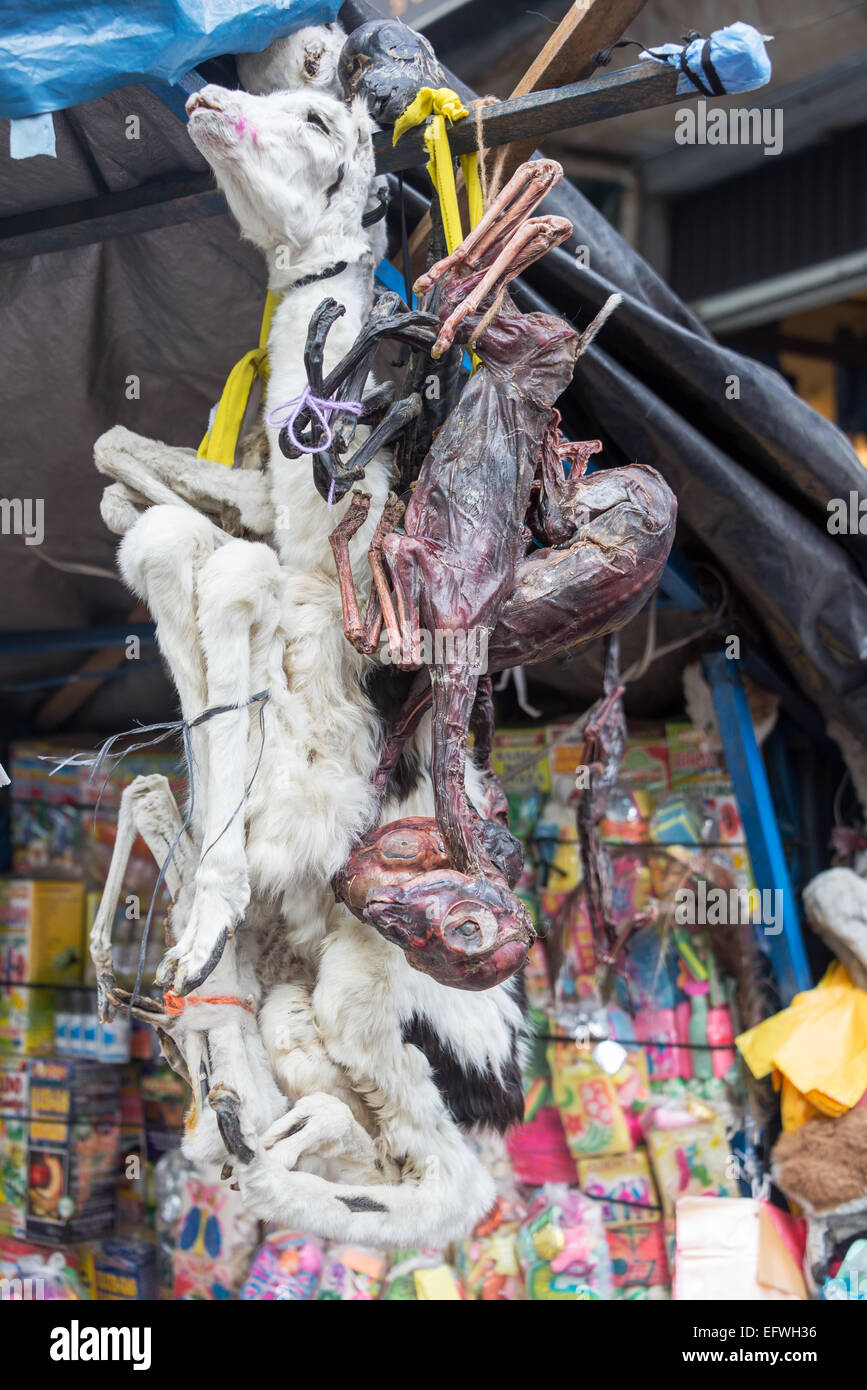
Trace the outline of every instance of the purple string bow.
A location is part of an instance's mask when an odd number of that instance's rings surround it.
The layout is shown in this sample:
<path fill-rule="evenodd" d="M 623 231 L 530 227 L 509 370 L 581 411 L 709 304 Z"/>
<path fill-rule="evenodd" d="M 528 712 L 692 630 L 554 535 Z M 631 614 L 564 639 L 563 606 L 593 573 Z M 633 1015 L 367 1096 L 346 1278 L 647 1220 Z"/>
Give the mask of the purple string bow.
<path fill-rule="evenodd" d="M 300 395 L 272 411 L 268 414 L 268 424 L 276 428 L 286 428 L 290 442 L 300 453 L 311 452 L 310 447 L 297 439 L 295 434 L 294 425 L 302 411 L 307 407 L 319 423 L 323 432 L 323 438 L 315 448 L 316 451 L 328 451 L 333 441 L 333 434 L 327 418 L 333 411 L 338 410 L 358 417 L 362 412 L 364 404 L 357 402 L 318 398 L 314 396 L 308 383 Z"/>

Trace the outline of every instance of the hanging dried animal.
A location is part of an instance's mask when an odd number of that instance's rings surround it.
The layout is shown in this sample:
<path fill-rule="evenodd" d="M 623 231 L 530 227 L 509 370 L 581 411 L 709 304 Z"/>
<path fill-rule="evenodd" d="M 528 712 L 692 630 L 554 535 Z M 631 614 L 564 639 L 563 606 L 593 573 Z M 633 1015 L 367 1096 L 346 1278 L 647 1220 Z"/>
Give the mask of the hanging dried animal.
<path fill-rule="evenodd" d="M 460 247 L 429 270 L 415 286 L 420 295 L 440 287 L 437 315 L 399 314 L 393 298 L 325 383 L 317 376 L 313 387 L 326 396 L 344 400 L 363 385 L 360 366 L 382 336 L 429 338 L 434 356 L 458 341 L 469 343 L 482 361 L 432 446 L 408 499 L 390 496 L 369 549 L 374 589 L 363 619 L 356 595 L 348 544 L 368 517 L 369 499 L 360 491 L 331 538 L 341 587 L 346 635 L 359 652 L 373 656 L 385 627 L 390 661 L 408 671 L 428 660 L 430 691 L 415 689 L 398 724 L 398 742 L 414 730 L 429 701 L 433 707 L 433 769 L 437 825 L 403 821 L 369 833 L 338 876 L 335 889 L 351 910 L 405 948 L 410 962 L 444 982 L 475 989 L 519 967 L 533 938 L 528 915 L 509 888 L 520 869 L 520 850 L 501 820 L 484 817 L 467 798 L 464 779 L 468 732 L 483 673 L 546 658 L 622 625 L 638 610 L 657 581 L 673 540 L 675 499 L 656 473 L 639 465 L 584 477 L 584 468 L 599 442 L 568 445 L 559 440 L 556 400 L 570 382 L 576 360 L 589 340 L 549 314 L 520 314 L 505 291 L 510 280 L 573 230 L 565 219 L 530 215 L 563 172 L 553 160 L 524 164 Z M 347 468 L 341 457 L 354 427 L 341 434 L 339 406 L 326 444 L 306 414 L 304 445 L 316 451 L 320 491 L 343 491 L 363 470 L 366 456 L 390 441 L 420 407 L 412 398 L 391 406 Z M 311 360 L 320 358 L 322 337 L 338 312 L 332 300 L 321 305 L 311 324 Z M 292 458 L 302 450 L 284 431 L 280 447 Z M 565 478 L 561 456 L 572 456 L 572 473 Z M 532 534 L 546 543 L 534 551 Z"/>

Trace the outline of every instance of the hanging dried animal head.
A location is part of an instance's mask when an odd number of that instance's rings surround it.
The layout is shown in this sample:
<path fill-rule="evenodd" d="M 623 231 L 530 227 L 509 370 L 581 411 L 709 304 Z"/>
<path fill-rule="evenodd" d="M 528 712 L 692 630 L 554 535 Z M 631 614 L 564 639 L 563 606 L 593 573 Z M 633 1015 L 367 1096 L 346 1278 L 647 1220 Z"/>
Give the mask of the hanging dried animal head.
<path fill-rule="evenodd" d="M 498 875 L 464 875 L 452 867 L 436 822 L 427 818 L 407 818 L 368 833 L 360 842 L 334 880 L 335 893 L 357 917 L 375 927 L 386 939 L 402 949 L 410 965 L 447 986 L 471 991 L 485 990 L 506 980 L 523 966 L 535 935 L 530 915 Z"/>
<path fill-rule="evenodd" d="M 397 20 L 376 20 L 360 25 L 347 39 L 339 59 L 338 76 L 347 97 L 363 96 L 375 121 L 392 126 L 422 87 L 440 88 L 449 85 L 428 40 Z"/>
<path fill-rule="evenodd" d="M 244 236 L 265 252 L 271 270 L 288 285 L 327 263 L 358 261 L 369 244 L 360 224 L 374 177 L 370 118 L 361 100 L 348 106 L 324 91 L 308 90 L 257 95 L 207 85 L 187 101 L 190 137 L 212 168 Z"/>

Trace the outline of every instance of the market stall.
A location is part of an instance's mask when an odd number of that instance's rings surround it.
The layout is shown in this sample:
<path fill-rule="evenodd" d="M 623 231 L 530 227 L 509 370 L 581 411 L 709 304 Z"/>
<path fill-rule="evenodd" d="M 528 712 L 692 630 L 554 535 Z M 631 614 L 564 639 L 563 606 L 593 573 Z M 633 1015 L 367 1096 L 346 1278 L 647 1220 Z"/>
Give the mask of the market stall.
<path fill-rule="evenodd" d="M 48 498 L 3 504 L 29 563 L 9 558 L 15 617 L 0 641 L 8 660 L 9 876 L 0 883 L 0 1263 L 10 1286 L 64 1299 L 796 1301 L 863 1298 L 867 1181 L 862 1164 L 867 958 L 861 877 L 864 579 L 860 529 L 828 526 L 829 498 L 864 496 L 863 466 L 847 439 L 768 368 L 719 343 L 534 144 L 551 133 L 764 87 L 772 76 L 765 36 L 740 22 L 621 53 L 619 39 L 640 6 L 588 4 L 563 19 L 508 99 L 477 98 L 412 30 L 350 0 L 341 9 L 260 6 L 213 29 L 193 5 L 137 43 L 98 24 L 59 78 L 49 7 L 11 43 L 9 207 L 0 229 L 0 259 L 30 271 L 9 281 L 7 345 L 42 321 L 69 360 L 48 412 L 27 407 L 28 366 L 10 351 L 11 451 L 57 460 Z M 60 476 L 69 439 L 85 462 L 76 496 Z"/>

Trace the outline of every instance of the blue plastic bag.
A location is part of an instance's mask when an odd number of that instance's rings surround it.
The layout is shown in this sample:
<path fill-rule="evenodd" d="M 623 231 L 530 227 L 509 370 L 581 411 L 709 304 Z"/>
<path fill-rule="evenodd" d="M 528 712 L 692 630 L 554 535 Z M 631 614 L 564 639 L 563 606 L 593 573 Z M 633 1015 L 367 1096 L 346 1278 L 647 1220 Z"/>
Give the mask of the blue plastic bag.
<path fill-rule="evenodd" d="M 751 25 L 739 21 L 710 34 L 708 58 L 726 94 L 753 90 L 768 84 L 771 74 L 771 63 L 765 45 L 773 37 L 762 34 Z M 710 84 L 701 62 L 706 42 L 706 38 L 697 38 L 685 46 L 686 65 L 706 92 Z M 641 53 L 640 58 L 657 60 L 679 68 L 685 45 L 669 43 Z M 686 73 L 680 72 L 676 89 L 677 95 L 694 94 L 697 86 Z"/>
<path fill-rule="evenodd" d="M 70 107 L 140 81 L 157 78 L 172 83 L 195 64 L 222 54 L 263 50 L 273 40 L 307 25 L 334 21 L 339 0 L 135 0 L 121 6 L 109 0 L 26 0 L 0 0 L 0 70 L 3 74 L 0 117 L 20 118 Z"/>

